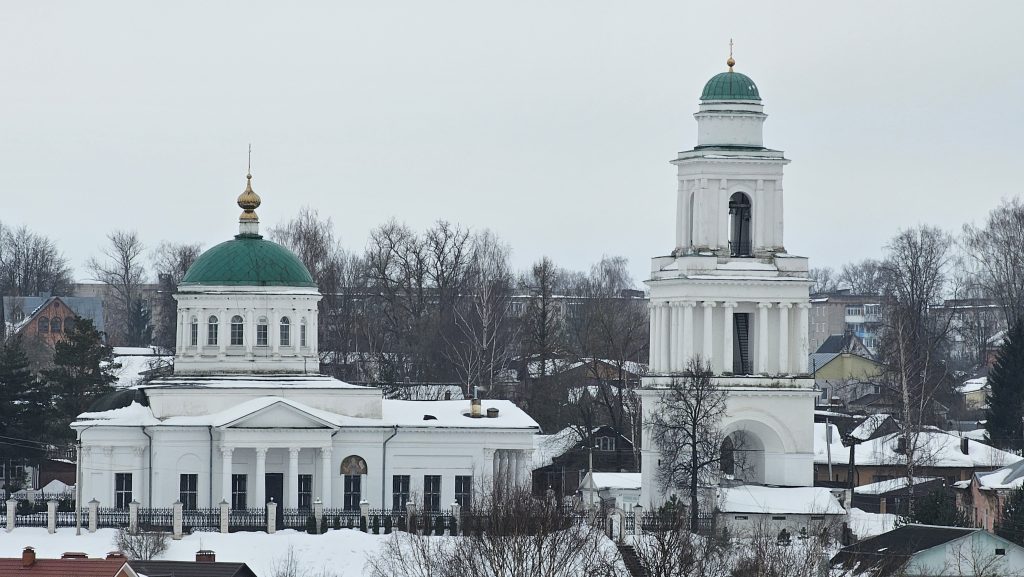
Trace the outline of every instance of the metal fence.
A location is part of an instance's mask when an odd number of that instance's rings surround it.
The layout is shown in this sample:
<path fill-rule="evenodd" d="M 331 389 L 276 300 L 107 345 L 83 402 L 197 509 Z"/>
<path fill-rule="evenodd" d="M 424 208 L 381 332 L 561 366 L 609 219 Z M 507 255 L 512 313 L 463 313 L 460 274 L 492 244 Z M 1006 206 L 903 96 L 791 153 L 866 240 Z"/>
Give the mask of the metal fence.
<path fill-rule="evenodd" d="M 284 508 L 280 517 L 281 521 L 277 529 L 292 529 L 300 531 L 306 531 L 310 519 L 315 519 L 313 510 L 304 508 L 300 509 L 288 508 Z"/>
<path fill-rule="evenodd" d="M 249 509 L 231 510 L 229 513 L 229 531 L 233 532 L 244 531 L 258 531 L 267 529 L 266 509 L 260 508 L 258 509 Z"/>
<path fill-rule="evenodd" d="M 107 508 L 99 508 L 97 520 L 99 528 L 120 528 L 129 526 L 129 512 L 127 509 Z"/>
<path fill-rule="evenodd" d="M 220 531 L 220 508 L 198 508 L 182 510 L 182 528 L 183 532 L 188 533 L 207 531 Z"/>

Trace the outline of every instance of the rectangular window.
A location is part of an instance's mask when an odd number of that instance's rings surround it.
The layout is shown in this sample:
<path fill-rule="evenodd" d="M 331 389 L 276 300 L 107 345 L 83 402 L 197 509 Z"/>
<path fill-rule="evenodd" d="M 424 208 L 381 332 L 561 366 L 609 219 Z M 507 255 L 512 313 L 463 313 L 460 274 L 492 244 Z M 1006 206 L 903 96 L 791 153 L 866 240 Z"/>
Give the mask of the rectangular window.
<path fill-rule="evenodd" d="M 218 324 L 211 316 L 211 321 L 208 324 L 207 346 L 216 346 L 218 343 Z"/>
<path fill-rule="evenodd" d="M 424 475 L 424 511 L 436 511 L 440 510 L 441 487 L 441 475 Z"/>
<path fill-rule="evenodd" d="M 243 328 L 244 326 L 240 316 L 232 320 L 230 331 L 230 344 L 233 346 L 239 346 L 243 345 Z"/>
<path fill-rule="evenodd" d="M 734 519 L 737 520 L 748 520 L 748 516 L 736 515 L 738 516 L 734 516 Z"/>
<path fill-rule="evenodd" d="M 995 555 L 1000 556 L 1005 556 L 1006 552 L 1005 548 L 996 548 L 995 551 Z"/>
<path fill-rule="evenodd" d="M 198 342 L 198 328 L 199 326 L 197 322 L 192 322 L 190 326 L 190 346 L 197 346 Z"/>
<path fill-rule="evenodd" d="M 306 323 L 302 323 L 300 326 L 300 347 L 307 347 L 306 330 Z"/>
<path fill-rule="evenodd" d="M 598 449 L 601 451 L 615 451 L 615 437 L 598 437 Z"/>
<path fill-rule="evenodd" d="M 286 347 L 290 346 L 290 325 L 283 322 L 280 326 L 280 346 Z"/>
<path fill-rule="evenodd" d="M 197 508 L 197 492 L 198 474 L 180 474 L 179 479 L 179 500 L 182 504 L 183 509 L 192 510 Z"/>
<path fill-rule="evenodd" d="M 243 510 L 247 509 L 247 474 L 232 474 L 232 487 L 231 508 L 237 510 Z"/>
<path fill-rule="evenodd" d="M 301 509 L 312 509 L 312 475 L 308 474 L 300 474 L 298 477 L 298 507 Z"/>
<path fill-rule="evenodd" d="M 354 511 L 359 509 L 359 503 L 361 499 L 361 475 L 344 475 L 344 499 L 343 506 L 345 510 Z"/>
<path fill-rule="evenodd" d="M 133 500 L 132 493 L 132 473 L 115 473 L 115 508 L 120 509 L 127 509 L 129 504 Z"/>
<path fill-rule="evenodd" d="M 471 508 L 472 502 L 472 492 L 473 476 L 455 476 L 455 500 L 463 510 L 467 510 Z"/>
<path fill-rule="evenodd" d="M 406 504 L 410 498 L 410 475 L 393 475 L 393 487 L 392 491 L 393 501 L 392 509 L 399 511 L 406 511 Z"/>
<path fill-rule="evenodd" d="M 256 346 L 268 346 L 268 325 L 263 323 L 257 324 L 256 331 Z"/>
<path fill-rule="evenodd" d="M 772 516 L 772 520 L 778 521 L 785 520 L 786 520 L 786 516 Z"/>

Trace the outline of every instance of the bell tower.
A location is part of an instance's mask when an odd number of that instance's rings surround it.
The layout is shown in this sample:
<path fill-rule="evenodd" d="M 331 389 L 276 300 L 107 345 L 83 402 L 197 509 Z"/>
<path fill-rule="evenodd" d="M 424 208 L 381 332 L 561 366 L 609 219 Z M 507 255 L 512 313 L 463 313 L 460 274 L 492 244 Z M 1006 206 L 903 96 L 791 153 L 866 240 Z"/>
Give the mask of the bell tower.
<path fill-rule="evenodd" d="M 742 444 L 746 462 L 743 473 L 723 467 L 721 473 L 743 483 L 785 486 L 813 485 L 813 449 L 814 381 L 807 372 L 809 296 L 808 259 L 787 253 L 783 240 L 783 169 L 789 162 L 781 151 L 765 147 L 762 128 L 767 117 L 758 88 L 751 78 L 737 71 L 731 53 L 727 70 L 712 77 L 703 88 L 698 109 L 696 146 L 677 155 L 676 230 L 674 246 L 666 256 L 654 256 L 648 285 L 650 297 L 650 368 L 640 390 L 645 425 L 661 407 L 666 387 L 685 373 L 692 358 L 710 365 L 715 385 L 727 391 L 725 413 L 720 424 L 723 435 L 723 457 Z M 660 486 L 656 478 L 661 454 L 646 425 L 642 445 L 641 501 L 655 507 L 676 489 Z"/>

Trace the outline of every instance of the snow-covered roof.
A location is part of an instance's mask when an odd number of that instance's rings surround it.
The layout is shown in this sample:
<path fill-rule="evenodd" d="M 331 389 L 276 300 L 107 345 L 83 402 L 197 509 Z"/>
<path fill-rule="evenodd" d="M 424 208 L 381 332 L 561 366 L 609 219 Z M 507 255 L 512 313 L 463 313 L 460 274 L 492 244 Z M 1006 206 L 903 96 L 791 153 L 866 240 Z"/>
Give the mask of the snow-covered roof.
<path fill-rule="evenodd" d="M 868 495 L 877 495 L 905 488 L 909 485 L 908 480 L 904 477 L 882 481 L 859 486 L 854 489 L 854 493 Z M 940 478 L 936 477 L 914 477 L 914 484 L 916 485 L 933 481 Z"/>
<path fill-rule="evenodd" d="M 1024 460 L 1018 462 L 988 474 L 980 474 L 976 476 L 979 484 L 982 489 L 1014 489 L 1021 488 L 1024 483 Z"/>
<path fill-rule="evenodd" d="M 970 379 L 961 384 L 958 389 L 961 394 L 965 394 L 982 390 L 987 389 L 988 383 L 987 377 L 977 377 L 979 378 Z"/>
<path fill-rule="evenodd" d="M 498 408 L 499 417 L 491 418 L 485 417 L 476 419 L 465 416 L 471 410 L 467 401 L 407 401 L 383 400 L 383 419 L 377 419 L 346 416 L 314 408 L 300 402 L 277 396 L 266 396 L 249 400 L 225 410 L 205 415 L 185 416 L 176 416 L 159 419 L 154 416 L 150 408 L 135 402 L 128 406 L 103 412 L 81 414 L 76 421 L 77 426 L 97 425 L 120 426 L 204 426 L 227 427 L 247 417 L 276 405 L 286 406 L 298 412 L 305 414 L 311 419 L 329 427 L 389 427 L 394 426 L 409 427 L 487 429 L 535 429 L 539 427 L 535 421 L 510 401 L 500 400 L 486 400 L 481 403 L 484 413 L 490 408 Z M 434 418 L 424 419 L 426 415 Z"/>
<path fill-rule="evenodd" d="M 175 375 L 157 378 L 143 386 L 147 388 L 173 387 L 182 388 L 287 388 L 372 389 L 372 388 L 345 382 L 326 375 L 280 374 L 223 374 L 207 376 L 199 375 L 175 374 Z"/>
<path fill-rule="evenodd" d="M 880 413 L 867 416 L 850 434 L 853 437 L 862 441 L 870 438 L 876 431 L 891 415 L 883 413 Z"/>
<path fill-rule="evenodd" d="M 551 435 L 534 435 L 534 448 L 532 464 L 533 470 L 552 464 L 554 459 L 564 454 L 581 440 L 577 429 L 573 427 L 567 427 Z"/>
<path fill-rule="evenodd" d="M 599 490 L 606 489 L 635 489 L 639 490 L 641 487 L 641 473 L 608 472 L 592 472 L 594 487 Z"/>
<path fill-rule="evenodd" d="M 968 454 L 961 452 L 961 438 L 942 431 L 923 431 L 919 433 L 918 452 L 924 466 L 968 468 L 993 468 L 1019 462 L 1023 458 L 976 441 L 968 441 Z M 894 433 L 875 438 L 856 445 L 855 452 L 855 462 L 859 465 L 895 465 L 905 463 L 905 456 L 897 452 L 898 434 Z M 825 423 L 814 423 L 815 439 L 814 447 L 816 464 L 828 464 Z M 848 464 L 849 448 L 842 445 L 841 438 L 835 425 L 829 424 L 832 429 L 831 457 L 833 464 Z"/>
<path fill-rule="evenodd" d="M 73 490 L 74 490 L 74 485 L 68 485 L 57 479 L 53 479 L 39 490 L 44 494 L 65 494 Z"/>
<path fill-rule="evenodd" d="M 577 360 L 565 359 L 550 359 L 546 360 L 544 365 L 545 369 L 544 374 L 551 375 L 569 371 L 591 363 L 602 363 L 613 368 L 618 367 L 618 361 L 606 359 L 587 358 Z M 622 366 L 623 370 L 634 375 L 643 375 L 647 373 L 648 369 L 647 364 L 631 361 L 622 361 Z M 527 365 L 527 369 L 531 377 L 535 378 L 540 376 L 542 366 L 540 361 L 530 361 Z"/>
<path fill-rule="evenodd" d="M 721 488 L 719 496 L 719 510 L 726 513 L 802 514 L 842 514 L 846 512 L 836 498 L 826 487 L 803 487 L 785 488 L 744 485 L 739 487 Z"/>
<path fill-rule="evenodd" d="M 114 386 L 119 389 L 128 388 L 140 384 L 143 378 L 142 374 L 157 368 L 171 366 L 173 362 L 173 356 L 139 355 L 114 355 L 110 364 L 114 368 L 110 371 L 118 378 Z"/>

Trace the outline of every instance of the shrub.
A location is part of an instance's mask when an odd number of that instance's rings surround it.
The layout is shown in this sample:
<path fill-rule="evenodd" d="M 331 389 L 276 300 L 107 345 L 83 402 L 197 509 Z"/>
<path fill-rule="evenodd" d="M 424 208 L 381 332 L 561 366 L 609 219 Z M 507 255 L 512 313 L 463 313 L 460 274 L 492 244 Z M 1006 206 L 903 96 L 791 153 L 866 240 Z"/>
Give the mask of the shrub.
<path fill-rule="evenodd" d="M 322 516 L 321 518 L 320 531 L 318 531 L 322 534 L 326 533 L 328 529 L 328 517 L 326 516 Z"/>
<path fill-rule="evenodd" d="M 129 559 L 146 561 L 151 560 L 165 551 L 168 546 L 168 533 L 159 530 L 147 531 L 140 530 L 132 531 L 126 528 L 120 528 L 115 536 L 113 545 L 115 549 L 124 553 Z"/>
<path fill-rule="evenodd" d="M 341 524 L 341 520 L 340 516 L 334 516 L 332 521 L 333 527 L 335 530 L 339 530 L 342 528 Z"/>
<path fill-rule="evenodd" d="M 306 532 L 309 534 L 318 534 L 318 529 L 314 515 L 308 515 L 306 522 Z"/>
<path fill-rule="evenodd" d="M 359 530 L 364 533 L 368 532 L 367 524 L 367 520 L 366 517 L 364 517 L 360 516 L 359 521 Z"/>
<path fill-rule="evenodd" d="M 384 533 L 389 535 L 392 531 L 393 525 L 393 521 L 391 515 L 384 516 Z"/>
<path fill-rule="evenodd" d="M 380 517 L 374 514 L 372 522 L 372 528 L 373 534 L 380 534 Z"/>
<path fill-rule="evenodd" d="M 435 534 L 439 536 L 444 535 L 446 525 L 444 517 L 439 516 L 434 519 L 434 524 Z"/>
<path fill-rule="evenodd" d="M 428 514 L 423 516 L 423 535 L 430 535 L 433 529 L 432 524 L 432 517 Z"/>

